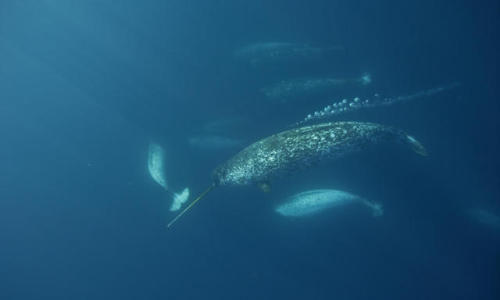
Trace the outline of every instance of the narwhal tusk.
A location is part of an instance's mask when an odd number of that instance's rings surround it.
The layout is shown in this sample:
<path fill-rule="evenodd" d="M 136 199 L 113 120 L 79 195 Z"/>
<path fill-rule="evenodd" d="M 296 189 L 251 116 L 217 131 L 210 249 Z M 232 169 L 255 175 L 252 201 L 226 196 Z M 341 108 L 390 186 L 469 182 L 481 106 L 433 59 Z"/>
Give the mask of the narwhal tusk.
<path fill-rule="evenodd" d="M 169 228 L 179 219 L 189 210 L 200 200 L 206 196 L 216 185 L 214 184 L 212 184 L 202 193 L 186 207 L 173 219 L 168 223 L 167 228 Z"/>

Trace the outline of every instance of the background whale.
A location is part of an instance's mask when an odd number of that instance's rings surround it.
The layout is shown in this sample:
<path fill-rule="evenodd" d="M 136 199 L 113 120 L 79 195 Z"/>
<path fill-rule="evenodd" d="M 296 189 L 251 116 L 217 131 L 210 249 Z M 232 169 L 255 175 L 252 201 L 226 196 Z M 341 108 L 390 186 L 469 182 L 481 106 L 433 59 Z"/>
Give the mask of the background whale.
<path fill-rule="evenodd" d="M 357 203 L 365 205 L 372 210 L 373 216 L 381 216 L 383 213 L 383 209 L 381 204 L 367 200 L 357 195 L 345 191 L 332 189 L 316 189 L 299 193 L 289 197 L 281 204 L 276 207 L 275 210 L 278 214 L 289 217 L 299 217 L 310 216 L 331 208 Z"/>
<path fill-rule="evenodd" d="M 338 51 L 343 50 L 343 47 L 337 46 L 326 47 L 324 48 L 312 46 L 305 44 L 286 42 L 260 42 L 247 45 L 237 49 L 234 53 L 235 57 L 249 62 L 253 66 L 257 66 L 275 63 L 297 62 L 318 59 L 325 55 L 327 53 L 333 51 Z"/>
<path fill-rule="evenodd" d="M 148 155 L 148 162 L 147 164 L 149 173 L 152 179 L 166 190 L 168 190 L 168 186 L 164 168 L 165 160 L 165 152 L 163 148 L 158 144 L 152 142 L 149 144 Z"/>
<path fill-rule="evenodd" d="M 147 164 L 149 173 L 152 179 L 162 187 L 168 194 L 169 198 L 171 198 L 172 202 L 170 206 L 170 211 L 175 211 L 179 210 L 182 206 L 189 198 L 190 191 L 188 187 L 184 188 L 181 192 L 175 193 L 171 191 L 166 177 L 165 166 L 165 151 L 158 143 L 150 142 L 148 150 L 148 159 Z"/>
<path fill-rule="evenodd" d="M 300 98 L 309 100 L 311 96 L 321 96 L 328 97 L 328 94 L 342 87 L 347 87 L 352 86 L 361 87 L 369 85 L 371 82 L 371 76 L 368 74 L 364 74 L 358 78 L 335 78 L 331 77 L 315 78 L 307 78 L 284 80 L 264 88 L 260 91 L 269 99 L 284 102 L 286 102 L 291 99 Z"/>

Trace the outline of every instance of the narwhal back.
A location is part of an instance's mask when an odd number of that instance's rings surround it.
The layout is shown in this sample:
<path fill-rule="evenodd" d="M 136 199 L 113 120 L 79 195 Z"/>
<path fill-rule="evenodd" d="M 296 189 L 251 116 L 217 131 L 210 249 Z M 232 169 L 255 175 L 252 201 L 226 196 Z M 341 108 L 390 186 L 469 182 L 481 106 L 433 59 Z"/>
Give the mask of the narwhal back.
<path fill-rule="evenodd" d="M 221 185 L 241 185 L 266 182 L 274 177 L 293 172 L 299 169 L 303 169 L 327 159 L 329 160 L 338 158 L 350 153 L 358 151 L 370 145 L 393 140 L 401 140 L 407 143 L 414 144 L 414 150 L 421 154 L 425 154 L 424 148 L 413 138 L 402 131 L 390 127 L 372 123 L 352 122 L 332 122 L 291 129 L 265 138 L 249 146 L 215 169 L 213 176 L 215 183 Z M 416 149 L 418 144 L 420 151 Z"/>

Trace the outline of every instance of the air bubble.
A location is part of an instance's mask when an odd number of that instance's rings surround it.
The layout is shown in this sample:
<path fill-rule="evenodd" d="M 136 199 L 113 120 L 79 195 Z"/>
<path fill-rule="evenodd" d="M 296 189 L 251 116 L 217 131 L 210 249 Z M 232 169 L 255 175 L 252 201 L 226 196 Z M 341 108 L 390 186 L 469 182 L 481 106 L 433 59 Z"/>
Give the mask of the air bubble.
<path fill-rule="evenodd" d="M 413 94 L 402 96 L 392 97 L 381 97 L 379 93 L 374 93 L 372 98 L 362 100 L 358 97 L 352 98 L 348 100 L 344 98 L 323 108 L 319 111 L 312 114 L 307 115 L 306 121 L 308 120 L 326 117 L 343 113 L 361 108 L 367 108 L 379 106 L 390 105 L 394 103 L 411 100 L 422 97 L 427 97 L 454 88 L 459 85 L 455 83 L 452 84 L 418 92 Z"/>

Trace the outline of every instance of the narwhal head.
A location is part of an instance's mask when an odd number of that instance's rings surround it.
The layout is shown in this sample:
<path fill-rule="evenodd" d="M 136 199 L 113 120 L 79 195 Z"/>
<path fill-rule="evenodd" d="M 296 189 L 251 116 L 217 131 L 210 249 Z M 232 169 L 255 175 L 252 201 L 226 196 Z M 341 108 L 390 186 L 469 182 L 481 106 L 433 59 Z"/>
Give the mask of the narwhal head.
<path fill-rule="evenodd" d="M 245 165 L 235 164 L 231 160 L 220 165 L 213 171 L 212 175 L 212 179 L 215 185 L 246 185 L 251 183 L 251 175 L 249 171 L 249 167 Z"/>
<path fill-rule="evenodd" d="M 229 171 L 223 164 L 216 167 L 212 173 L 212 180 L 215 185 L 226 185 L 228 182 L 228 175 Z"/>

